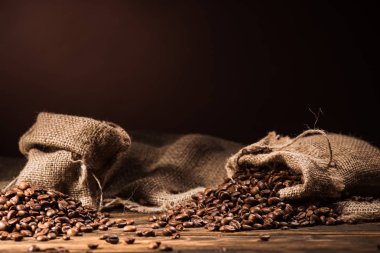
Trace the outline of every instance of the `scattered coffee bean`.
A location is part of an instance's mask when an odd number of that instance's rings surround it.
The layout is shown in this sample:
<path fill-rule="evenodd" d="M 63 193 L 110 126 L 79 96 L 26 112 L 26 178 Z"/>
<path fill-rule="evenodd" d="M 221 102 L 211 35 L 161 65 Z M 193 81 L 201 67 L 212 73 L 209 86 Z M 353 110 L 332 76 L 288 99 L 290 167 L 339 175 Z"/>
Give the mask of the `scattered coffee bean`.
<path fill-rule="evenodd" d="M 128 237 L 123 240 L 128 244 L 133 244 L 135 242 L 135 238 L 133 237 Z"/>
<path fill-rule="evenodd" d="M 171 239 L 175 240 L 176 239 L 180 239 L 180 234 L 178 233 L 176 233 L 172 235 L 171 238 Z"/>
<path fill-rule="evenodd" d="M 103 231 L 107 231 L 108 229 L 108 227 L 104 225 L 100 225 L 98 228 L 98 230 Z"/>
<path fill-rule="evenodd" d="M 42 249 L 38 246 L 36 245 L 32 245 L 27 248 L 27 252 L 40 252 L 41 250 Z"/>
<path fill-rule="evenodd" d="M 160 228 L 160 225 L 157 223 L 153 223 L 151 226 L 152 229 L 156 229 Z"/>
<path fill-rule="evenodd" d="M 105 238 L 106 242 L 113 244 L 118 244 L 119 241 L 119 237 L 115 234 L 110 234 L 112 235 L 108 235 L 106 239 Z"/>
<path fill-rule="evenodd" d="M 106 240 L 108 237 L 108 235 L 104 234 L 99 236 L 99 240 Z"/>
<path fill-rule="evenodd" d="M 71 237 L 67 235 L 63 235 L 62 238 L 64 240 L 70 240 L 71 238 Z"/>
<path fill-rule="evenodd" d="M 268 234 L 262 234 L 258 237 L 263 241 L 267 241 L 272 237 Z"/>
<path fill-rule="evenodd" d="M 134 225 L 135 223 L 136 222 L 132 219 L 127 219 L 126 221 L 126 225 Z"/>
<path fill-rule="evenodd" d="M 148 230 L 137 231 L 136 234 L 138 236 L 150 237 L 154 237 L 156 236 L 155 232 L 151 229 L 146 229 Z"/>
<path fill-rule="evenodd" d="M 173 249 L 171 246 L 164 244 L 160 246 L 159 249 L 161 251 L 172 251 Z"/>
<path fill-rule="evenodd" d="M 36 240 L 39 241 L 48 241 L 49 240 L 47 236 L 43 235 L 40 235 L 36 237 Z"/>
<path fill-rule="evenodd" d="M 123 230 L 125 232 L 135 232 L 137 229 L 137 227 L 133 225 L 128 225 L 124 227 Z"/>
<path fill-rule="evenodd" d="M 157 241 L 149 243 L 148 248 L 151 249 L 156 249 L 160 247 L 161 243 L 160 241 Z"/>
<path fill-rule="evenodd" d="M 98 248 L 98 244 L 93 243 L 89 243 L 91 244 L 88 244 L 88 248 L 91 249 L 97 249 Z"/>
<path fill-rule="evenodd" d="M 170 230 L 168 229 L 163 229 L 162 231 L 162 235 L 165 236 L 170 236 L 174 233 Z"/>

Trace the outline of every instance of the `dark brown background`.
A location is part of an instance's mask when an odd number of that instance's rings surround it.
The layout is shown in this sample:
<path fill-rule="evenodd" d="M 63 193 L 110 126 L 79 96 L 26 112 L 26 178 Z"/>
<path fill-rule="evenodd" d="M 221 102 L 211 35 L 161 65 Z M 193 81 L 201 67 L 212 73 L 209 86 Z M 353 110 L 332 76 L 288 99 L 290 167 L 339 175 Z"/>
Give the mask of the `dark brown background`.
<path fill-rule="evenodd" d="M 253 1 L 80 1 L 12 1 L 0 1 L 0 155 L 18 155 L 17 143 L 19 136 L 33 123 L 38 111 L 48 111 L 89 116 L 118 123 L 127 129 L 143 129 L 168 132 L 199 132 L 250 143 L 272 130 L 285 134 L 295 135 L 307 127 L 313 127 L 315 119 L 309 108 L 316 112 L 322 107 L 323 113 L 316 126 L 332 131 L 355 135 L 379 145 L 379 110 L 377 36 L 377 17 L 379 9 L 368 1 L 343 2 L 309 1 L 270 1 L 264 4 Z"/>

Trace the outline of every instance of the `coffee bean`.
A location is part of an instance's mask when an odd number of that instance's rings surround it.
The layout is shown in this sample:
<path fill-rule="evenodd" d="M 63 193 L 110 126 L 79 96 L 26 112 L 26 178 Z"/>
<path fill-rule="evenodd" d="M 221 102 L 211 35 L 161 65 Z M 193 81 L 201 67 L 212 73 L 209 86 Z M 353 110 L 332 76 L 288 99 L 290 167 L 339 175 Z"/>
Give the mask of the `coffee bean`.
<path fill-rule="evenodd" d="M 98 230 L 103 231 L 107 231 L 108 229 L 108 227 L 104 225 L 100 225 L 98 228 Z"/>
<path fill-rule="evenodd" d="M 104 234 L 100 236 L 99 239 L 102 240 L 106 240 L 108 237 L 108 235 Z"/>
<path fill-rule="evenodd" d="M 22 235 L 19 233 L 15 232 L 10 234 L 11 239 L 15 241 L 19 241 L 23 240 L 23 235 Z"/>
<path fill-rule="evenodd" d="M 156 229 L 160 228 L 160 225 L 157 223 L 153 223 L 151 226 L 152 229 Z"/>
<path fill-rule="evenodd" d="M 105 239 L 106 241 L 107 242 L 111 244 L 117 244 L 119 241 L 119 237 L 117 235 L 113 234 L 111 235 L 107 235 L 109 236 Z"/>
<path fill-rule="evenodd" d="M 133 237 L 128 237 L 123 240 L 128 244 L 133 244 L 135 242 L 135 238 Z"/>
<path fill-rule="evenodd" d="M 64 240 L 70 240 L 70 236 L 67 235 L 63 235 L 62 238 Z"/>
<path fill-rule="evenodd" d="M 336 221 L 337 220 L 331 217 L 328 217 L 326 220 L 326 225 L 335 225 Z"/>
<path fill-rule="evenodd" d="M 258 237 L 263 241 L 267 241 L 272 237 L 268 234 L 262 234 Z"/>
<path fill-rule="evenodd" d="M 159 249 L 161 251 L 172 251 L 173 249 L 171 246 L 164 244 L 160 246 Z"/>
<path fill-rule="evenodd" d="M 155 249 L 160 248 L 158 247 L 162 244 L 160 243 L 162 242 L 157 241 L 149 243 L 148 248 L 151 249 Z"/>
<path fill-rule="evenodd" d="M 148 230 L 143 230 L 142 232 L 142 236 L 149 237 L 154 237 L 156 236 L 155 232 L 151 229 L 146 229 Z"/>
<path fill-rule="evenodd" d="M 89 243 L 91 244 L 88 244 L 88 248 L 91 249 L 97 249 L 98 248 L 98 244 L 93 243 Z"/>
<path fill-rule="evenodd" d="M 162 231 L 162 235 L 165 236 L 171 236 L 173 234 L 172 231 L 171 231 L 168 229 L 163 229 Z"/>
<path fill-rule="evenodd" d="M 57 236 L 56 233 L 50 232 L 47 234 L 47 236 L 49 239 L 50 240 L 56 239 Z"/>
<path fill-rule="evenodd" d="M 9 225 L 7 221 L 1 220 L 0 221 L 0 231 L 6 231 L 8 229 L 8 225 Z"/>
<path fill-rule="evenodd" d="M 181 235 L 178 233 L 176 233 L 172 235 L 171 238 L 171 239 L 175 240 L 176 239 L 180 239 Z"/>
<path fill-rule="evenodd" d="M 36 245 L 32 245 L 27 248 L 27 252 L 40 252 L 41 250 L 42 249 L 38 246 Z"/>
<path fill-rule="evenodd" d="M 16 187 L 21 190 L 24 191 L 28 188 L 29 188 L 31 187 L 29 183 L 24 181 L 20 182 L 19 182 Z"/>
<path fill-rule="evenodd" d="M 134 225 L 135 223 L 136 222 L 132 219 L 127 219 L 126 221 L 126 225 Z"/>
<path fill-rule="evenodd" d="M 46 236 L 44 235 L 40 235 L 36 237 L 36 240 L 39 241 L 47 241 L 50 239 Z"/>
<path fill-rule="evenodd" d="M 137 229 L 137 227 L 133 225 L 128 225 L 124 227 L 123 230 L 125 232 L 135 232 Z"/>

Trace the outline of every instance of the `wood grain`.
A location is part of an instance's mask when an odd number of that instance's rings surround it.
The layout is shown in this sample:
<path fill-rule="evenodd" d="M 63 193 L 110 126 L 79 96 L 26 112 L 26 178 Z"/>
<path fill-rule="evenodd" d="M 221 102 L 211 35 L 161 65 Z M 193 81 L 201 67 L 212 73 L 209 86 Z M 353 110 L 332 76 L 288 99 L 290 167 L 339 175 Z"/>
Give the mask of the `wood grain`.
<path fill-rule="evenodd" d="M 377 245 L 380 245 L 380 223 L 367 223 L 365 224 L 330 226 L 322 226 L 285 230 L 267 230 L 233 233 L 209 232 L 203 228 L 187 229 L 181 232 L 181 239 L 175 240 L 161 236 L 161 229 L 155 230 L 158 236 L 154 238 L 144 238 L 136 237 L 136 242 L 132 245 L 128 245 L 122 240 L 116 245 L 109 244 L 104 241 L 98 239 L 99 235 L 106 233 L 115 233 L 119 235 L 121 239 L 127 236 L 134 236 L 134 233 L 127 233 L 118 228 L 112 228 L 108 231 L 98 231 L 78 237 L 74 237 L 69 241 L 65 241 L 58 239 L 46 242 L 38 242 L 33 238 L 25 238 L 22 242 L 4 241 L 0 241 L 0 252 L 25 252 L 29 245 L 35 244 L 43 248 L 57 247 L 62 246 L 70 250 L 70 252 L 83 252 L 88 250 L 87 243 L 99 243 L 99 248 L 91 251 L 96 252 L 154 252 L 159 250 L 152 250 L 147 248 L 149 242 L 156 240 L 168 244 L 173 247 L 173 252 L 307 252 L 376 252 L 380 252 Z M 111 217 L 126 217 L 135 219 L 139 228 L 149 227 L 146 214 L 114 212 Z M 271 234 L 271 239 L 267 242 L 260 241 L 259 235 L 263 233 Z"/>

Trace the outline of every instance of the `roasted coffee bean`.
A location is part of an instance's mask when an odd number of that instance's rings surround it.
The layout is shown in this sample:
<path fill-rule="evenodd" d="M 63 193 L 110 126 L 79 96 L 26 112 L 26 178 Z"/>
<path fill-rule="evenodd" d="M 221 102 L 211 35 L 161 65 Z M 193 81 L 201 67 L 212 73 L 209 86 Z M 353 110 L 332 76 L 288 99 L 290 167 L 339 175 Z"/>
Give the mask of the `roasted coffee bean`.
<path fill-rule="evenodd" d="M 10 234 L 9 233 L 10 238 L 15 241 L 19 241 L 23 240 L 24 237 L 20 233 L 14 232 Z"/>
<path fill-rule="evenodd" d="M 36 240 L 39 241 L 47 241 L 50 239 L 46 236 L 44 235 L 40 235 L 36 237 Z"/>
<path fill-rule="evenodd" d="M 268 234 L 262 234 L 258 237 L 263 241 L 267 241 L 272 237 Z"/>
<path fill-rule="evenodd" d="M 0 231 L 5 231 L 8 229 L 8 225 L 9 226 L 7 221 L 1 220 L 0 221 Z"/>
<path fill-rule="evenodd" d="M 57 236 L 56 233 L 50 232 L 47 234 L 47 236 L 49 239 L 50 240 L 56 239 Z"/>
<path fill-rule="evenodd" d="M 135 232 L 137 229 L 137 227 L 133 225 L 128 225 L 124 227 L 123 230 L 125 232 Z"/>
<path fill-rule="evenodd" d="M 118 244 L 119 240 L 119 237 L 117 235 L 113 234 L 112 235 L 108 235 L 107 239 L 106 237 L 106 242 L 113 244 Z"/>
<path fill-rule="evenodd" d="M 173 249 L 171 246 L 164 244 L 160 246 L 159 249 L 161 251 L 172 251 Z"/>
<path fill-rule="evenodd" d="M 219 230 L 222 232 L 235 232 L 236 230 L 234 226 L 228 225 L 223 225 L 225 226 L 221 226 Z"/>
<path fill-rule="evenodd" d="M 107 231 L 108 229 L 108 227 L 104 225 L 100 225 L 98 228 L 98 230 L 103 231 Z"/>
<path fill-rule="evenodd" d="M 108 235 L 104 234 L 98 237 L 100 238 L 98 239 L 102 240 L 106 240 L 108 237 Z"/>
<path fill-rule="evenodd" d="M 151 229 L 146 229 L 148 230 L 143 230 L 142 232 L 142 236 L 149 237 L 154 237 L 156 236 L 155 232 Z"/>
<path fill-rule="evenodd" d="M 8 238 L 9 233 L 5 231 L 1 231 L 3 232 L 0 232 L 0 240 L 7 240 Z"/>
<path fill-rule="evenodd" d="M 172 235 L 171 238 L 171 239 L 175 240 L 176 239 L 180 239 L 180 236 L 182 236 L 178 233 L 176 233 Z"/>
<path fill-rule="evenodd" d="M 94 243 L 91 243 L 87 245 L 89 249 L 97 249 L 99 245 Z"/>
<path fill-rule="evenodd" d="M 133 237 L 128 237 L 123 240 L 128 244 L 133 244 L 135 242 L 135 238 Z"/>
<path fill-rule="evenodd" d="M 127 219 L 126 221 L 126 225 L 134 225 L 135 223 L 136 222 L 132 219 Z"/>
<path fill-rule="evenodd" d="M 71 238 L 71 237 L 67 235 L 63 235 L 62 238 L 64 240 L 70 240 Z"/>
<path fill-rule="evenodd" d="M 332 218 L 333 217 L 328 217 L 326 220 L 326 225 L 335 225 L 336 223 L 336 219 Z"/>
<path fill-rule="evenodd" d="M 162 244 L 161 243 L 160 241 L 157 241 L 149 243 L 148 248 L 151 249 L 155 249 L 160 248 L 158 247 Z"/>
<path fill-rule="evenodd" d="M 160 225 L 157 223 L 153 223 L 151 226 L 152 229 L 156 229 L 160 228 Z"/>
<path fill-rule="evenodd" d="M 174 233 L 168 229 L 163 229 L 162 231 L 162 235 L 165 236 L 170 236 Z"/>
<path fill-rule="evenodd" d="M 42 249 L 38 246 L 36 245 L 32 245 L 27 248 L 27 252 L 40 252 L 41 250 Z"/>

